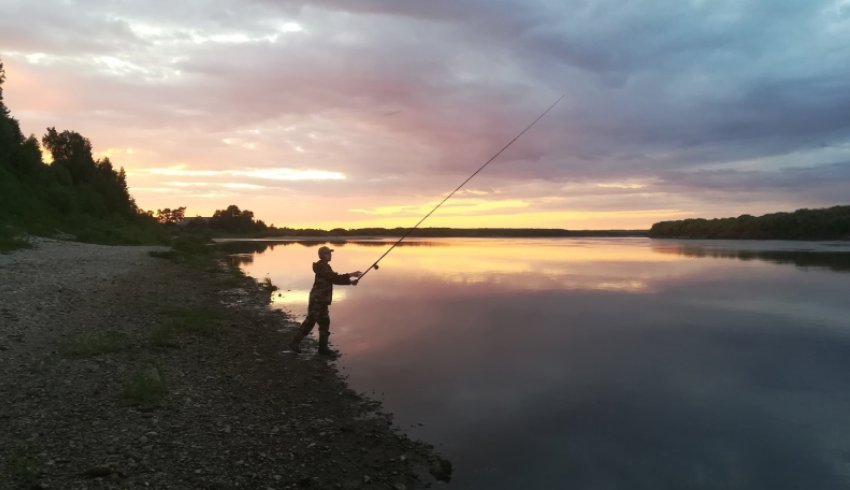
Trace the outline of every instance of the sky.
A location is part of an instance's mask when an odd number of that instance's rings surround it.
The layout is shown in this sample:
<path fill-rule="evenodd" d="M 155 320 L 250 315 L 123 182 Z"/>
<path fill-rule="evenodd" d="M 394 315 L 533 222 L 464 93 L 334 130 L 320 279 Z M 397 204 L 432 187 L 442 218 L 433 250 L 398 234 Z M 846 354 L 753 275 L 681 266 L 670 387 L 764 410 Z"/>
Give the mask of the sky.
<path fill-rule="evenodd" d="M 0 4 L 0 57 L 6 68 L 5 101 L 26 134 L 43 135 L 47 127 L 77 131 L 90 139 L 97 154 L 126 169 L 131 193 L 143 210 L 187 206 L 187 216 L 205 216 L 232 203 L 279 227 L 410 227 L 560 96 L 565 98 L 543 119 L 434 214 L 422 226 L 559 228 L 576 229 L 647 228 L 656 221 L 694 217 L 725 217 L 850 203 L 850 0 L 292 0 L 135 0 L 3 0 Z"/>

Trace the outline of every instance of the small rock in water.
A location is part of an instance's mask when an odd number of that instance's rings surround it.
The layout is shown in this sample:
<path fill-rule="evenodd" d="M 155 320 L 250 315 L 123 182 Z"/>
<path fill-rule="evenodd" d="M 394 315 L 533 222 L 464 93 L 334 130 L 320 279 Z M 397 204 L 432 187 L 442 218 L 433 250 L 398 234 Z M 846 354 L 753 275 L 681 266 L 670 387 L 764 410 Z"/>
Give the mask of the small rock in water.
<path fill-rule="evenodd" d="M 452 470 L 452 466 L 450 462 L 439 457 L 435 457 L 432 461 L 430 468 L 430 472 L 438 481 L 448 482 L 451 480 Z"/>

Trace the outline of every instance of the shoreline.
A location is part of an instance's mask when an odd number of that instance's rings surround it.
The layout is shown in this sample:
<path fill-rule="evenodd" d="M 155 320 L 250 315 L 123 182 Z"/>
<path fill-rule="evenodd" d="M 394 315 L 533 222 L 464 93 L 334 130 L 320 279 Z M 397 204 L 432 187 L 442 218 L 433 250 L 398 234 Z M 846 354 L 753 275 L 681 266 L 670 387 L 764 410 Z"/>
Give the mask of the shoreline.
<path fill-rule="evenodd" d="M 34 239 L 35 247 L 0 256 L 0 388 L 1 488 L 263 488 L 427 488 L 436 481 L 429 471 L 446 480 L 448 464 L 426 443 L 411 440 L 392 424 L 392 415 L 382 411 L 380 403 L 350 389 L 334 365 L 310 352 L 296 356 L 283 352 L 294 329 L 284 313 L 268 308 L 272 289 L 236 270 L 223 253 L 209 258 L 175 257 L 161 247 L 118 247 Z"/>

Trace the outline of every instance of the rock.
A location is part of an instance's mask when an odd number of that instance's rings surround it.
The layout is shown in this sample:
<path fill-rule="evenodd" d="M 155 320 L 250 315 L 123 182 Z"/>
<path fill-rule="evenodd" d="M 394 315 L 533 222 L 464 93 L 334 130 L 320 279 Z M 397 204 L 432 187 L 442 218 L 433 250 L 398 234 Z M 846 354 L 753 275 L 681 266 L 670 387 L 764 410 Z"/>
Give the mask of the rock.
<path fill-rule="evenodd" d="M 307 476 L 300 478 L 298 481 L 298 485 L 304 487 L 308 487 L 312 485 L 313 481 L 312 477 Z"/>
<path fill-rule="evenodd" d="M 104 465 L 99 466 L 95 466 L 88 469 L 83 472 L 82 475 L 88 478 L 106 477 L 112 474 L 114 471 L 111 467 Z"/>
<path fill-rule="evenodd" d="M 163 381 L 160 373 L 156 366 L 148 365 L 141 372 L 141 377 L 146 384 L 154 386 L 159 386 L 163 384 Z"/>
<path fill-rule="evenodd" d="M 434 478 L 440 481 L 447 482 L 451 481 L 452 471 L 452 467 L 451 462 L 442 458 L 436 456 L 432 459 L 429 471 Z"/>

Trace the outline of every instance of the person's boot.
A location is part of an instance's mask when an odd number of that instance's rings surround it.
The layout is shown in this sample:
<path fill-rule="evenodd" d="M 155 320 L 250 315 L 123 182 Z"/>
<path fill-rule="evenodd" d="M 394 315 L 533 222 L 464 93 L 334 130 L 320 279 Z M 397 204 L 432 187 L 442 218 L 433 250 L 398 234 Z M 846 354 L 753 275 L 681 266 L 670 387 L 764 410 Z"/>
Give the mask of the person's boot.
<path fill-rule="evenodd" d="M 292 339 L 288 345 L 289 350 L 295 353 L 301 353 L 300 342 L 311 332 L 313 328 L 314 323 L 310 321 L 309 315 L 302 324 L 298 328 L 295 333 Z"/>
<path fill-rule="evenodd" d="M 336 359 L 340 356 L 339 352 L 330 348 L 329 343 L 329 335 L 320 335 L 319 343 L 318 354 L 328 357 L 332 359 Z"/>
<path fill-rule="evenodd" d="M 330 359 L 337 359 L 341 356 L 339 352 L 326 346 L 322 347 L 320 346 L 318 350 L 318 354 L 329 358 Z"/>
<path fill-rule="evenodd" d="M 297 332 L 296 334 L 288 345 L 289 350 L 296 353 L 301 353 L 300 343 L 303 337 L 300 336 L 300 332 Z"/>

